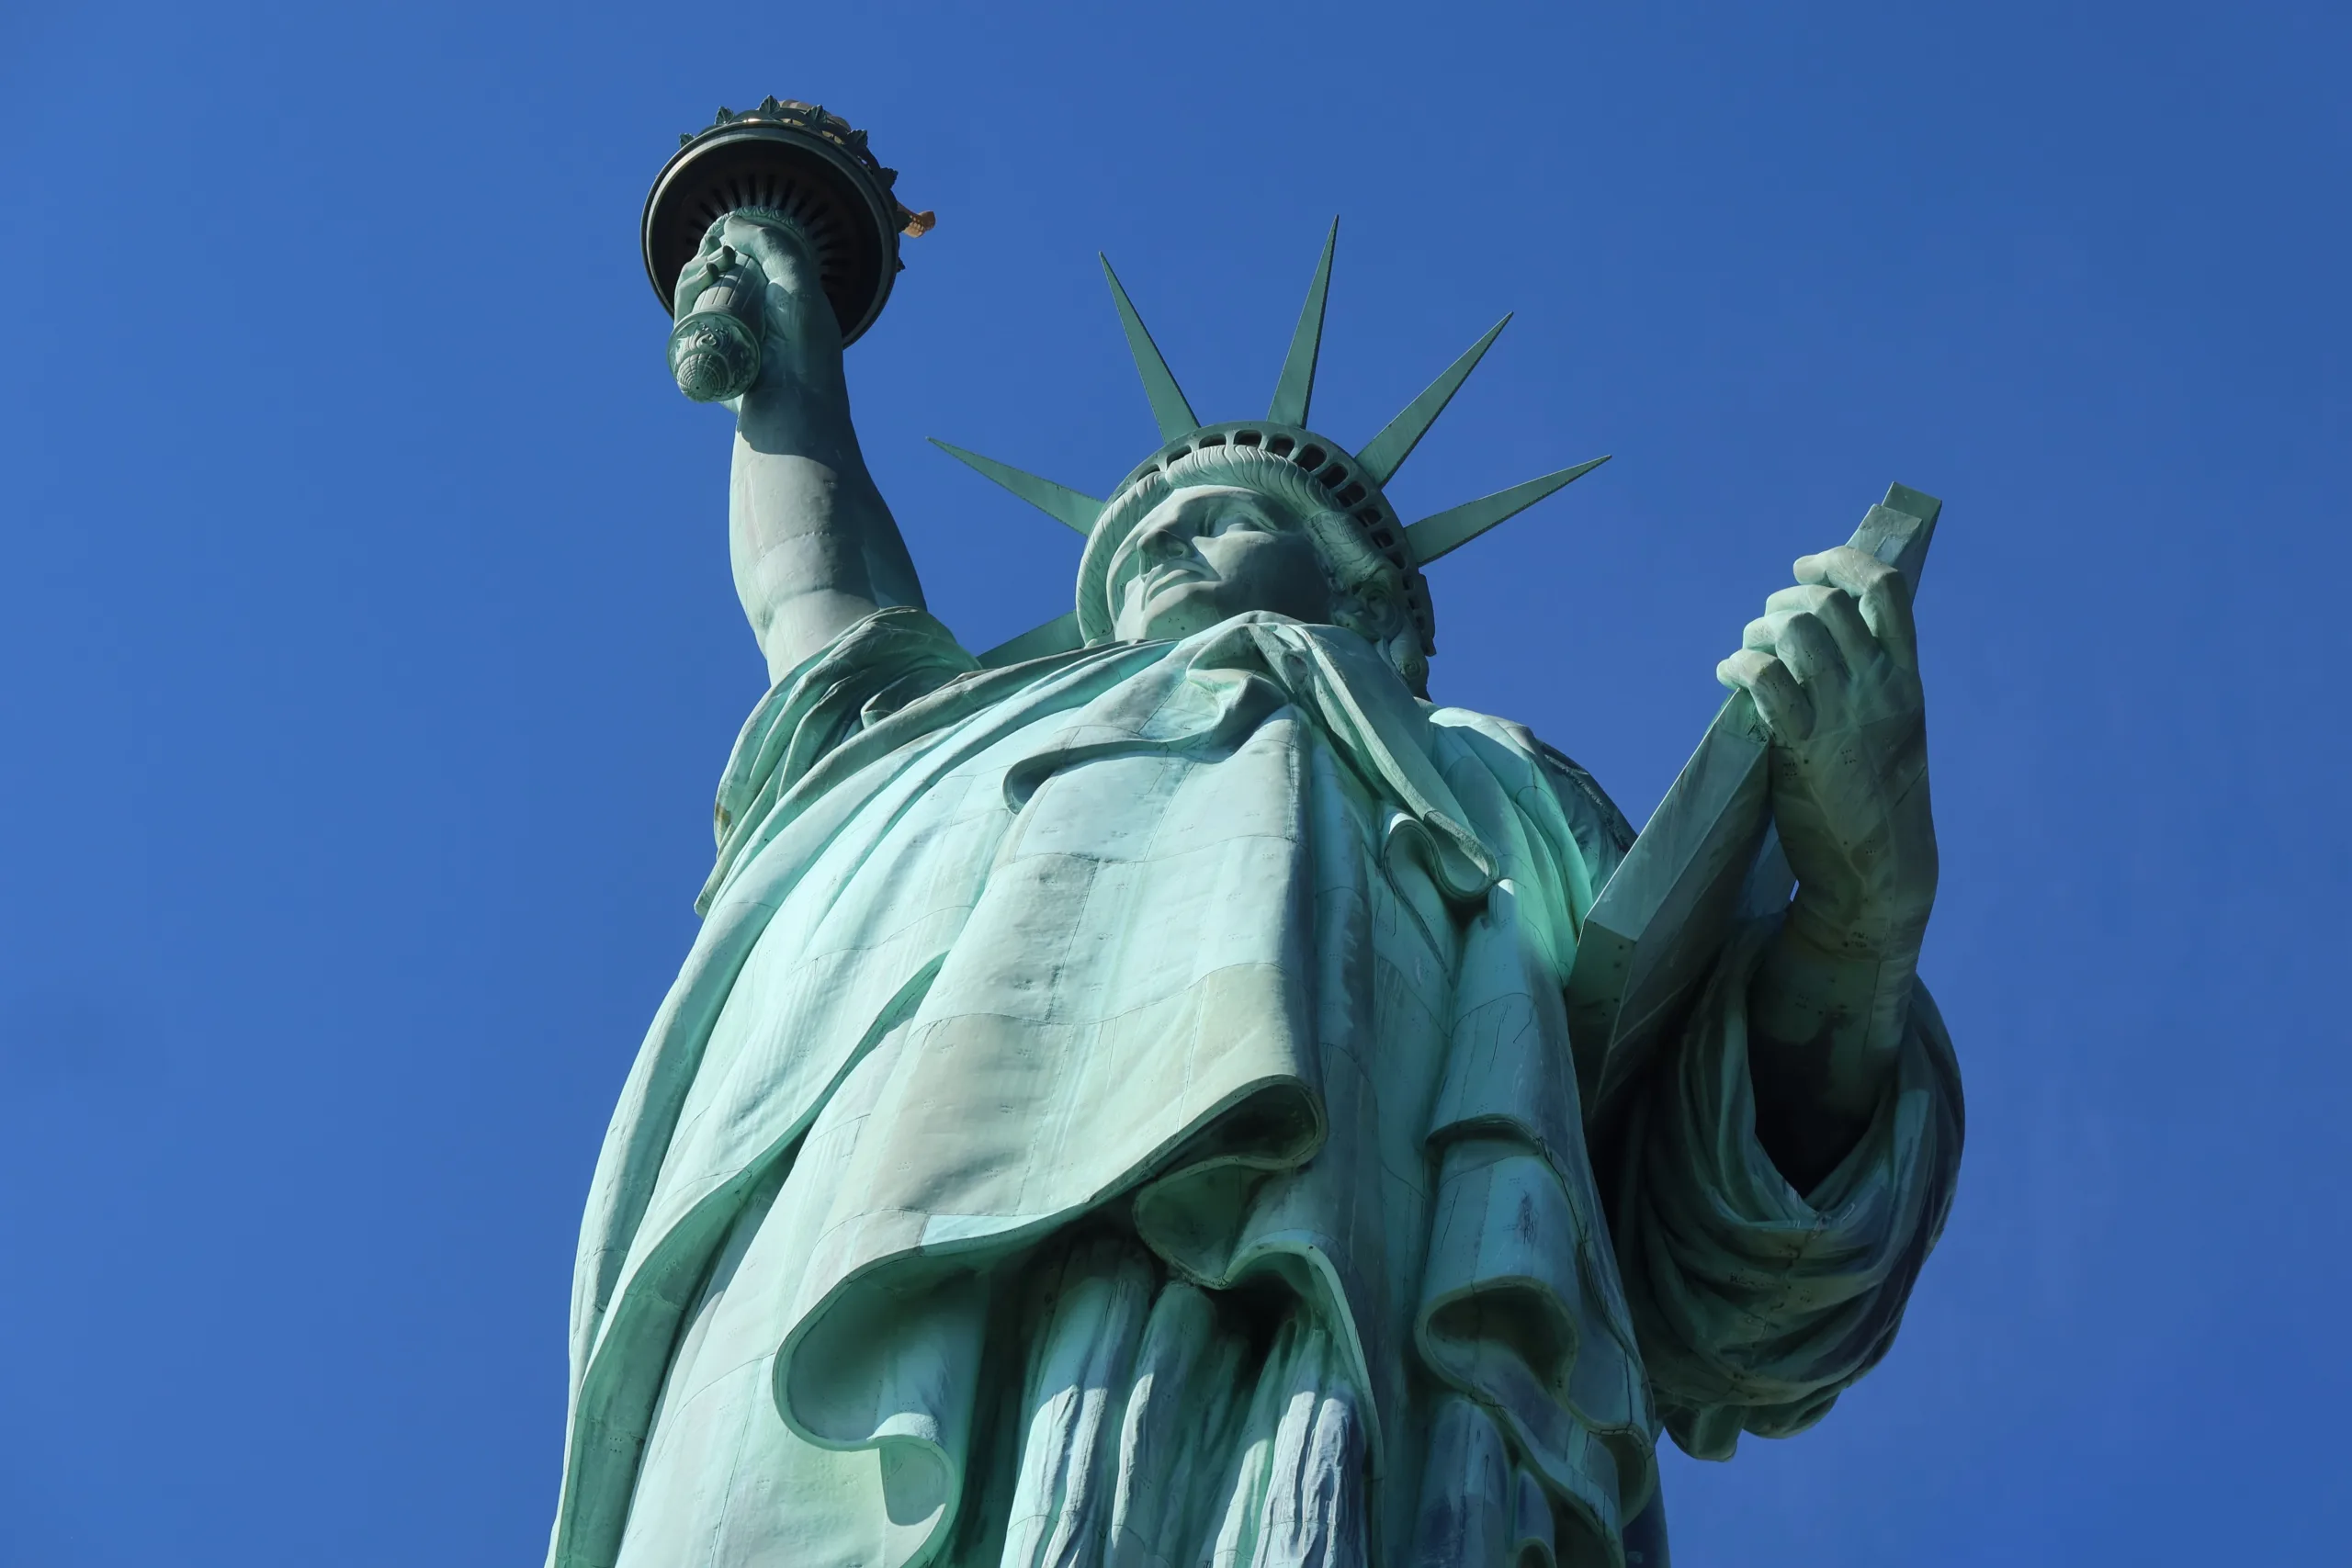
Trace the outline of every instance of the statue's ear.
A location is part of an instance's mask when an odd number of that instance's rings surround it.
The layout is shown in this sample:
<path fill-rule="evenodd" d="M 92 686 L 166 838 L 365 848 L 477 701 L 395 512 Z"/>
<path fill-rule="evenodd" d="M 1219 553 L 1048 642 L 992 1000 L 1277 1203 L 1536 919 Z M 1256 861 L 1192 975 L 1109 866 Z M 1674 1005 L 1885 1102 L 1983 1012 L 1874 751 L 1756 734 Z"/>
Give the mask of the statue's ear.
<path fill-rule="evenodd" d="M 1349 592 L 1360 604 L 1366 623 L 1363 629 L 1365 635 L 1379 642 L 1385 642 L 1404 627 L 1408 617 L 1404 597 L 1392 571 L 1383 570 Z"/>
<path fill-rule="evenodd" d="M 1341 608 L 1335 619 L 1377 646 L 1385 647 L 1406 626 L 1407 618 L 1402 599 L 1384 579 L 1376 578 L 1340 591 Z"/>

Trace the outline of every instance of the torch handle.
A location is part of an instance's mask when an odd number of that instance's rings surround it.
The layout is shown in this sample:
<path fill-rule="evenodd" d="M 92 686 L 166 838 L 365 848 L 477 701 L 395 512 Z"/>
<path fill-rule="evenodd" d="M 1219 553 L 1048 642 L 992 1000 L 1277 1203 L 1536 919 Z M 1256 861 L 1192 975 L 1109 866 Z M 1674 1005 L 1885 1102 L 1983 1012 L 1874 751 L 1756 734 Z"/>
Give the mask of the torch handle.
<path fill-rule="evenodd" d="M 695 401 L 723 401 L 747 392 L 759 377 L 763 333 L 763 306 L 766 282 L 756 263 L 724 244 L 715 255 L 688 265 L 703 270 L 709 278 L 690 309 L 679 317 L 668 340 L 667 359 L 681 391 Z"/>

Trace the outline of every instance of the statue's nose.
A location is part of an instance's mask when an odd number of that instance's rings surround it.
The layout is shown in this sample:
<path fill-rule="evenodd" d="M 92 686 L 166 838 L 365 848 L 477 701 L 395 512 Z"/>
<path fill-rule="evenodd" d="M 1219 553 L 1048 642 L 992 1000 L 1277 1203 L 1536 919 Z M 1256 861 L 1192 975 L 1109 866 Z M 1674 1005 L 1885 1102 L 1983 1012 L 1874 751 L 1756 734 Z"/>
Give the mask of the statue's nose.
<path fill-rule="evenodd" d="M 1148 558 L 1157 560 L 1165 559 L 1181 551 L 1188 530 L 1178 516 L 1159 520 L 1142 529 L 1136 542 L 1138 550 Z"/>

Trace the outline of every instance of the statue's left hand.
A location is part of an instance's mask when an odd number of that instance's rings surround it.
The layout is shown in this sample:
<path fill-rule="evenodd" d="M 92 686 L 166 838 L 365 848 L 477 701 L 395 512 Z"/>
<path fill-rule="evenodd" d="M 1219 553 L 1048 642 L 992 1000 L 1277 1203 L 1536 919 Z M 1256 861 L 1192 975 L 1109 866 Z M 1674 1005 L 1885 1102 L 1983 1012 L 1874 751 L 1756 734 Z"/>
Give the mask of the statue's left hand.
<path fill-rule="evenodd" d="M 1849 545 L 1798 559 L 1793 568 L 1799 584 L 1770 595 L 1763 615 L 1746 627 L 1743 649 L 1717 667 L 1723 683 L 1749 693 L 1772 738 L 1772 804 L 1780 837 L 1800 886 L 1790 917 L 1792 932 L 1825 957 L 1864 960 L 1909 957 L 1917 952 L 1937 886 L 1938 861 L 1928 785 L 1923 704 L 1908 590 L 1898 571 Z"/>

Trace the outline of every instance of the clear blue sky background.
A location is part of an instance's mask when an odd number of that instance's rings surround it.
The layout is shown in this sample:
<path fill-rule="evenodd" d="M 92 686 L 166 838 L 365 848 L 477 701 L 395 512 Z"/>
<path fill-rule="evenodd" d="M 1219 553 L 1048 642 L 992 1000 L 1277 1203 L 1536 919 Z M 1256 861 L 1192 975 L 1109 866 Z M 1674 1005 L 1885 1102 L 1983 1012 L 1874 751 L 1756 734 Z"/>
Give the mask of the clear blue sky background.
<path fill-rule="evenodd" d="M 635 1044 L 691 936 L 715 776 L 763 673 L 731 595 L 723 540 L 727 421 L 672 389 L 634 230 L 646 183 L 683 131 L 768 92 L 817 96 L 856 118 L 940 220 L 850 367 L 865 447 L 947 622 L 981 647 L 1065 607 L 1076 542 L 922 444 L 933 433 L 1099 491 L 1155 444 L 1092 259 L 1112 253 L 1205 418 L 1262 410 L 1324 224 L 1345 215 L 1317 423 L 1359 441 L 1504 310 L 1518 320 L 1395 490 L 1409 515 L 1606 450 L 1615 463 L 1436 572 L 1439 697 L 1520 717 L 1589 764 L 1639 821 L 1719 702 L 1711 670 L 1796 554 L 1839 541 L 1892 479 L 1948 500 L 1921 602 L 1945 884 L 1924 964 L 1963 1053 L 1972 1134 L 1958 1206 L 1892 1359 L 1812 1434 L 1667 1475 L 1684 1564 L 2344 1562 L 2347 1105 L 2345 635 L 2351 14 L 2339 5 L 984 6 L 155 6 L 0 10 L 0 1562 L 42 1567 L 536 1563 L 555 1493 L 571 1248 L 598 1138 Z"/>

